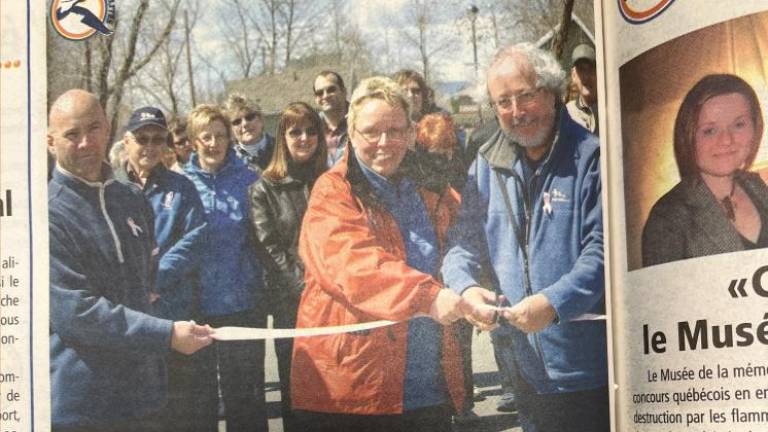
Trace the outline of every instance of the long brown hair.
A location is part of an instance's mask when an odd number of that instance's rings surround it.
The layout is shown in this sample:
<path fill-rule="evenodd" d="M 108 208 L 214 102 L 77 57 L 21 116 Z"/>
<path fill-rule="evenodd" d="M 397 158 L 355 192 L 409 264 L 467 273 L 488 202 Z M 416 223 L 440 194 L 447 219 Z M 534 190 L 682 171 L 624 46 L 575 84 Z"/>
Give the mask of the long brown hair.
<path fill-rule="evenodd" d="M 762 137 L 764 126 L 763 117 L 760 103 L 754 90 L 748 83 L 738 76 L 727 74 L 715 74 L 706 76 L 696 83 L 685 97 L 680 107 L 676 118 L 674 130 L 674 153 L 679 172 L 681 178 L 685 178 L 698 176 L 700 170 L 696 162 L 695 138 L 698 121 L 703 105 L 709 100 L 717 96 L 735 93 L 744 96 L 750 107 L 751 119 L 755 129 L 755 141 L 742 169 L 746 170 L 750 168 L 757 154 Z"/>
<path fill-rule="evenodd" d="M 289 128 L 305 120 L 309 120 L 312 126 L 317 132 L 318 143 L 314 154 L 308 163 L 312 164 L 314 177 L 318 176 L 327 169 L 327 147 L 323 130 L 323 123 L 318 114 L 314 109 L 304 102 L 292 102 L 282 111 L 278 125 L 275 149 L 269 164 L 262 174 L 273 182 L 280 181 L 288 175 L 288 168 L 291 157 L 287 147 L 286 134 Z"/>

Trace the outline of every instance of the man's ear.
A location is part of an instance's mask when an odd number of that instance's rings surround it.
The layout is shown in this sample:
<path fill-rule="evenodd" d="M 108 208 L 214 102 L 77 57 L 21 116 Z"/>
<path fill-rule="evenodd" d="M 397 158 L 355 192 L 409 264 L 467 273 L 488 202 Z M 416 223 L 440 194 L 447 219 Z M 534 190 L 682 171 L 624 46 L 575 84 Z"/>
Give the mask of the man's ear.
<path fill-rule="evenodd" d="M 46 140 L 48 152 L 55 157 L 56 153 L 54 143 L 54 139 L 52 135 L 50 134 L 46 134 Z"/>

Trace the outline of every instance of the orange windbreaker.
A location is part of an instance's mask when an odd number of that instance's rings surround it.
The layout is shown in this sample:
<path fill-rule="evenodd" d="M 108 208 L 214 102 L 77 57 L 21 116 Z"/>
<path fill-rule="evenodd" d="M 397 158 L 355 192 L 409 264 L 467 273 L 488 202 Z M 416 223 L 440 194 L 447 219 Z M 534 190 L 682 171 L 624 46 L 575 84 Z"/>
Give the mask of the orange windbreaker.
<path fill-rule="evenodd" d="M 305 286 L 298 312 L 297 328 L 321 327 L 354 324 L 380 320 L 403 321 L 395 325 L 362 332 L 300 338 L 295 338 L 291 376 L 291 395 L 293 408 L 319 412 L 378 415 L 403 413 L 403 391 L 409 318 L 418 313 L 427 313 L 442 286 L 438 280 L 407 265 L 404 244 L 394 218 L 380 206 L 370 204 L 354 194 L 352 185 L 348 179 L 348 153 L 335 167 L 319 178 L 314 186 L 301 229 L 299 252 L 305 267 Z M 460 197 L 448 187 L 442 196 L 424 189 L 419 190 L 436 232 L 442 255 L 446 233 L 458 210 Z M 455 326 L 445 326 L 443 334 L 443 353 L 442 366 L 450 395 L 456 409 L 460 409 L 464 394 L 461 362 Z"/>

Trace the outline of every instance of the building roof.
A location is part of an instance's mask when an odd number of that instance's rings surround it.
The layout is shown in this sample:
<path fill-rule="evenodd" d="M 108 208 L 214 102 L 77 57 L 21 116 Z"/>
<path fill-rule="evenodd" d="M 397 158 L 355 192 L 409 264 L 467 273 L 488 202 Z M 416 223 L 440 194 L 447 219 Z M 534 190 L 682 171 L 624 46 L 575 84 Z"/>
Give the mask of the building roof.
<path fill-rule="evenodd" d="M 334 56 L 319 56 L 311 61 L 296 62 L 282 72 L 271 75 L 259 75 L 245 79 L 230 81 L 226 83 L 225 87 L 227 94 L 240 93 L 259 104 L 265 114 L 280 112 L 288 103 L 302 101 L 314 106 L 313 83 L 316 76 L 323 70 L 332 70 L 338 72 L 344 79 L 348 92 L 352 90 L 360 78 L 366 76 L 367 71 L 357 70 L 353 67 L 342 65 L 335 61 Z"/>

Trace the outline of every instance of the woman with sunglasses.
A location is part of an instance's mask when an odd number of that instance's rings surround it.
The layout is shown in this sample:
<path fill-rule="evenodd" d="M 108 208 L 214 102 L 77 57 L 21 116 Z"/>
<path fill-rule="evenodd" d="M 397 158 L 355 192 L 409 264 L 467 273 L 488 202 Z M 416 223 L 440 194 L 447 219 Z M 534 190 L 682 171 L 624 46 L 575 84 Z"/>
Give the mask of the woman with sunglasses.
<path fill-rule="evenodd" d="M 256 103 L 239 94 L 233 94 L 228 97 L 225 110 L 229 119 L 236 143 L 234 147 L 237 156 L 246 163 L 251 170 L 259 174 L 265 169 L 271 160 L 274 149 L 275 141 L 273 137 L 264 131 L 264 124 L 261 109 Z"/>
<path fill-rule="evenodd" d="M 326 168 L 327 147 L 322 132 L 322 120 L 312 108 L 303 102 L 293 102 L 283 110 L 279 121 L 275 151 L 270 162 L 259 181 L 250 187 L 251 219 L 257 239 L 267 252 L 266 263 L 267 270 L 265 302 L 268 314 L 273 315 L 274 328 L 295 328 L 299 300 L 304 287 L 304 268 L 297 251 L 301 221 L 306 210 L 310 191 L 316 179 Z M 293 339 L 276 339 L 275 344 L 281 388 L 282 416 L 285 431 L 296 430 L 291 412 L 290 386 L 289 382 Z"/>

